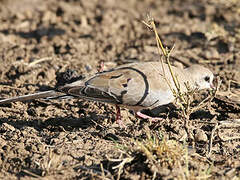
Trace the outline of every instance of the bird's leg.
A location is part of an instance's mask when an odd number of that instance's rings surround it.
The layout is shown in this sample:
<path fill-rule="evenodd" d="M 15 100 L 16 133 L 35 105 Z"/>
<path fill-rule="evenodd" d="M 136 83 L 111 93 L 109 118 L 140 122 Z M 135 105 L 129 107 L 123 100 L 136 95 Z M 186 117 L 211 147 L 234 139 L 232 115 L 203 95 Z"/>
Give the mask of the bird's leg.
<path fill-rule="evenodd" d="M 139 111 L 137 111 L 136 114 L 137 116 L 144 119 L 148 119 L 152 121 L 150 122 L 156 122 L 160 120 L 163 120 L 163 118 L 157 117 L 152 117 L 142 113 Z"/>
<path fill-rule="evenodd" d="M 117 104 L 116 107 L 116 119 L 117 125 L 118 123 L 121 127 L 125 127 L 125 126 L 121 118 L 121 113 L 120 108 Z"/>

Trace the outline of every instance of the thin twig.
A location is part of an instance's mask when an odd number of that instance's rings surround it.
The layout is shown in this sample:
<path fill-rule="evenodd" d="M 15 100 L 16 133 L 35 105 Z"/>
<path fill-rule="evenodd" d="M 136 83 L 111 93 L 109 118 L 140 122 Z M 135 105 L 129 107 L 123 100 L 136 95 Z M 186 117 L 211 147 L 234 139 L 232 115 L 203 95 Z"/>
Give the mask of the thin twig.
<path fill-rule="evenodd" d="M 211 133 L 211 135 L 209 143 L 209 151 L 207 156 L 210 157 L 212 150 L 212 145 L 215 131 L 217 130 L 219 126 L 218 127 L 218 123 L 216 123 Z"/>
<path fill-rule="evenodd" d="M 110 161 L 115 162 L 121 162 L 116 166 L 112 167 L 112 169 L 118 169 L 118 173 L 117 180 L 119 180 L 122 172 L 122 168 L 123 169 L 125 164 L 132 162 L 134 159 L 134 157 L 125 157 L 127 158 L 120 159 L 116 159 L 106 158 Z"/>
<path fill-rule="evenodd" d="M 22 171 L 27 174 L 33 176 L 34 178 L 38 178 L 38 179 L 42 178 L 42 177 L 26 169 L 23 169 Z"/>
<path fill-rule="evenodd" d="M 52 57 L 43 57 L 45 58 L 41 58 L 34 61 L 28 64 L 28 67 L 31 67 L 42 62 L 52 60 Z"/>

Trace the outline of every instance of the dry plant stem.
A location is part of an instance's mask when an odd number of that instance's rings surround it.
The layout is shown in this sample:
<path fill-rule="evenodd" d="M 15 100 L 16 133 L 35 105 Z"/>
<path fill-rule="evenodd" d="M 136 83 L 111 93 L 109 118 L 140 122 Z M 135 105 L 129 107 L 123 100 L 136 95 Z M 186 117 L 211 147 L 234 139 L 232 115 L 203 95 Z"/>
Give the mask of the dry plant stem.
<path fill-rule="evenodd" d="M 22 170 L 22 171 L 27 174 L 34 177 L 35 178 L 41 179 L 42 177 L 34 173 L 29 170 L 25 169 Z"/>
<path fill-rule="evenodd" d="M 102 175 L 101 176 L 105 178 L 104 168 L 103 167 L 102 163 L 100 163 L 100 167 L 102 172 Z"/>
<path fill-rule="evenodd" d="M 170 58 L 171 50 L 170 53 L 164 48 L 160 38 L 157 32 L 156 27 L 154 21 L 155 20 L 151 20 L 151 26 L 149 24 L 148 27 L 152 27 L 153 30 L 155 34 L 155 36 L 157 43 L 158 51 L 160 55 L 160 49 L 161 49 L 163 53 L 165 58 L 166 58 L 168 66 L 170 72 L 174 83 L 177 91 L 174 90 L 171 86 L 168 80 L 165 75 L 165 72 L 163 66 L 163 61 L 161 61 L 162 63 L 162 68 L 164 73 L 164 77 L 170 88 L 174 95 L 178 97 L 181 101 L 181 108 L 183 112 L 185 117 L 187 117 L 186 114 L 186 108 L 182 105 L 184 104 L 186 105 L 187 103 L 183 96 L 183 93 L 181 91 L 179 82 L 177 78 L 174 74 L 172 70 L 172 67 L 169 60 Z M 144 24 L 146 24 L 145 22 Z"/>
<path fill-rule="evenodd" d="M 219 123 L 215 124 L 214 129 L 212 130 L 210 139 L 209 144 L 209 151 L 207 156 L 210 157 L 211 155 L 212 149 L 212 145 L 215 131 L 219 128 L 218 124 Z"/>
<path fill-rule="evenodd" d="M 165 57 L 167 56 L 167 53 L 162 44 L 160 37 L 158 35 L 154 21 L 152 19 L 151 23 L 151 27 L 152 25 L 155 35 L 155 37 L 157 42 L 158 52 L 160 56 L 161 52 L 160 49 L 161 49 Z M 163 76 L 169 86 L 172 92 L 173 90 L 168 79 L 166 77 L 165 70 L 163 65 L 164 63 L 163 64 L 163 60 L 161 57 L 161 63 L 163 72 Z"/>
<path fill-rule="evenodd" d="M 159 53 L 160 55 L 160 49 L 159 51 L 160 47 L 167 61 L 168 67 L 172 77 L 175 85 L 178 92 L 182 92 L 180 90 L 180 86 L 177 78 L 174 74 L 172 70 L 172 67 L 169 60 L 170 58 L 170 53 L 164 48 L 160 38 L 157 32 L 155 24 L 153 20 L 151 20 L 151 25 L 154 31 L 157 43 Z M 183 96 L 180 96 L 181 100 L 185 103 L 186 103 L 184 98 L 181 97 Z M 163 65 L 163 60 L 162 63 Z"/>
<path fill-rule="evenodd" d="M 151 20 L 151 27 L 153 28 L 155 35 L 156 41 L 159 43 L 157 44 L 159 48 L 159 45 L 165 57 L 167 57 L 167 53 L 168 54 L 164 47 L 158 34 L 156 28 L 154 21 L 155 20 Z"/>
<path fill-rule="evenodd" d="M 38 59 L 28 64 L 28 67 L 31 67 L 35 65 L 45 61 L 49 61 L 52 60 L 52 57 L 43 57 L 45 58 Z"/>

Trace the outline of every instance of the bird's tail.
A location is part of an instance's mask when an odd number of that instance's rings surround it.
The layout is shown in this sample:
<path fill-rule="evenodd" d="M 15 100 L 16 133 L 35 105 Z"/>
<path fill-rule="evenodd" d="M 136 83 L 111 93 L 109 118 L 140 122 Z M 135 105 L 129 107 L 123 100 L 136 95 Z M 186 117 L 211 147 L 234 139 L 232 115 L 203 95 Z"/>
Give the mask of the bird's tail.
<path fill-rule="evenodd" d="M 64 93 L 58 92 L 54 90 L 50 90 L 48 91 L 40 92 L 32 94 L 20 96 L 4 99 L 2 99 L 0 100 L 0 104 L 8 104 L 12 102 L 21 101 L 25 101 L 37 99 L 46 98 L 53 98 L 53 99 L 57 97 L 60 97 L 65 95 Z"/>

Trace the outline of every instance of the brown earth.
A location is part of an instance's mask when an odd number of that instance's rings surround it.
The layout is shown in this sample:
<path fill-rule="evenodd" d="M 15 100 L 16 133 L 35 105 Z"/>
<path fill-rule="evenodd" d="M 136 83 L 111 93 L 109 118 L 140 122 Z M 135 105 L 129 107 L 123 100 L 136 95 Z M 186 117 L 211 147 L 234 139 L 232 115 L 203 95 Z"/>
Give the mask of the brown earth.
<path fill-rule="evenodd" d="M 148 0 L 131 0 L 127 1 L 99 0 L 86 1 L 68 0 L 63 1 L 51 0 L 46 1 L 36 0 L 0 0 L 0 58 L 1 62 L 0 71 L 0 90 L 2 98 L 32 93 L 36 91 L 46 90 L 56 85 L 56 74 L 73 68 L 79 75 L 94 74 L 97 70 L 100 61 L 104 61 L 106 69 L 130 62 L 155 61 L 159 59 L 154 34 L 140 20 L 146 20 L 149 12 L 154 19 L 165 46 L 171 47 L 175 46 L 172 54 L 175 64 L 187 66 L 195 63 L 204 65 L 213 71 L 215 75 L 221 77 L 222 81 L 219 92 L 222 96 L 214 99 L 205 107 L 200 109 L 191 115 L 187 130 L 180 115 L 180 110 L 175 108 L 171 112 L 165 111 L 160 115 L 167 120 L 153 124 L 148 121 L 137 118 L 127 110 L 122 110 L 122 116 L 127 128 L 122 130 L 115 122 L 115 108 L 110 105 L 80 100 L 74 100 L 50 101 L 38 100 L 26 103 L 18 102 L 0 107 L 0 179 L 28 179 L 35 178 L 56 179 L 169 179 L 235 179 L 240 178 L 240 146 L 239 137 L 240 127 L 239 123 L 240 113 L 239 101 L 240 65 L 240 3 L 236 0 L 223 1 L 205 0 L 164 0 L 160 1 Z M 173 148 L 175 150 L 183 146 L 188 150 L 186 156 L 181 165 L 167 165 L 163 163 L 152 162 L 145 153 L 137 150 L 137 141 L 146 141 L 148 133 L 162 136 L 166 141 L 173 140 L 181 146 Z M 115 167 L 125 160 L 121 170 Z M 230 80 L 236 81 L 231 83 L 230 93 L 228 86 Z M 155 170 L 154 163 L 162 169 Z"/>

